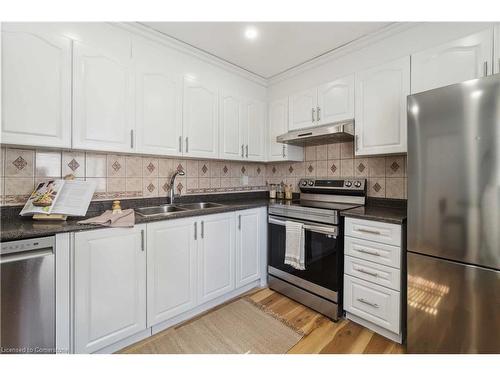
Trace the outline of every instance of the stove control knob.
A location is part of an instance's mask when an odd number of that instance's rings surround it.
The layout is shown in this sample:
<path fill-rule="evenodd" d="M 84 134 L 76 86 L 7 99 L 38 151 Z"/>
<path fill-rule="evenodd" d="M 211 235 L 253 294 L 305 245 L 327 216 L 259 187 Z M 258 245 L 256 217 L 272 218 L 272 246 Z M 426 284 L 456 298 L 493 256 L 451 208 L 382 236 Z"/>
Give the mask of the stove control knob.
<path fill-rule="evenodd" d="M 301 181 L 301 186 L 305 186 L 303 187 L 307 186 L 307 182 L 308 181 L 305 180 Z"/>
<path fill-rule="evenodd" d="M 346 187 L 351 187 L 352 186 L 352 182 L 350 181 L 346 181 L 345 184 Z"/>
<path fill-rule="evenodd" d="M 315 185 L 314 184 L 314 181 L 310 180 L 309 182 L 308 180 L 308 185 L 311 186 Z"/>
<path fill-rule="evenodd" d="M 360 181 L 356 181 L 354 184 L 355 187 L 357 188 L 361 187 L 361 182 Z"/>

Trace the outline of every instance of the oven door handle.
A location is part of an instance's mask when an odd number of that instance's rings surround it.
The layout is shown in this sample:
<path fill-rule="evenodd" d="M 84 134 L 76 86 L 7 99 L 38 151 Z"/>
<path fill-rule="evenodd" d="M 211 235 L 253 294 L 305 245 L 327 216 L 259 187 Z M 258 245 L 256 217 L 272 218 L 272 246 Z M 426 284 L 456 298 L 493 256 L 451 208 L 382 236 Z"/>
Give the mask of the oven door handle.
<path fill-rule="evenodd" d="M 323 226 L 312 225 L 303 223 L 304 230 L 308 230 L 313 232 L 318 233 L 324 234 L 336 238 L 338 234 L 337 227 L 331 228 Z M 270 224 L 274 224 L 283 226 L 287 225 L 285 220 L 281 220 L 270 217 L 269 216 L 268 221 Z M 300 221 L 293 221 L 296 222 L 300 223 Z"/>

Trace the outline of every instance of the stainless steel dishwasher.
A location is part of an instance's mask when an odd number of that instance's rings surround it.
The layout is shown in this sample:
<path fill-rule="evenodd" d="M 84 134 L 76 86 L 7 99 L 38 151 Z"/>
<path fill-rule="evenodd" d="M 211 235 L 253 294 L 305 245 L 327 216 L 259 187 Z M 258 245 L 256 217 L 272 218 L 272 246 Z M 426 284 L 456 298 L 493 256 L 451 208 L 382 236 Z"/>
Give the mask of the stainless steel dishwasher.
<path fill-rule="evenodd" d="M 4 354 L 11 353 L 41 353 L 46 354 L 55 352 L 55 258 L 54 251 L 55 239 L 54 236 L 1 243 L 0 252 L 1 305 L 0 336 L 0 353 Z"/>

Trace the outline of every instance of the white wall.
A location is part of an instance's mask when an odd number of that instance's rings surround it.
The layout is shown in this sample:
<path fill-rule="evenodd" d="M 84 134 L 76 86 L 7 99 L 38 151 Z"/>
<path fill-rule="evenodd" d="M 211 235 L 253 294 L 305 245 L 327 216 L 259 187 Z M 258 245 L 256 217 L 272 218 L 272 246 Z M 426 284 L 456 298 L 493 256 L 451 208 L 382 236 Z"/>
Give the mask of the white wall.
<path fill-rule="evenodd" d="M 271 80 L 268 95 L 270 100 L 278 99 L 308 88 L 348 75 L 375 65 L 411 54 L 485 29 L 493 27 L 494 23 L 465 23 L 417 23 L 397 26 L 397 31 L 388 37 L 366 45 L 358 50 L 349 46 L 332 54 L 332 59 L 320 58 L 324 63 L 313 62 L 305 66 L 313 66 L 310 68 L 300 67 Z M 354 50 L 346 54 L 345 51 L 352 48 Z"/>

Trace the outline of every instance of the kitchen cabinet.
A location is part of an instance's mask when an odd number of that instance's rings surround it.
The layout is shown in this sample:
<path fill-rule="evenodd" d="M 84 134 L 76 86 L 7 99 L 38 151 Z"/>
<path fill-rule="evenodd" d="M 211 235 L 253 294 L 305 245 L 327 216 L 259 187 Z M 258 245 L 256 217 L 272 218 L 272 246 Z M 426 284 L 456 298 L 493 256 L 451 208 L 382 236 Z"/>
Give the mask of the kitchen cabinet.
<path fill-rule="evenodd" d="M 133 228 L 121 229 L 116 228 L 95 230 L 75 233 L 73 254 L 74 262 L 74 349 L 76 353 L 91 353 L 146 329 L 146 270 L 145 225 L 138 225 Z"/>
<path fill-rule="evenodd" d="M 235 288 L 235 271 L 234 262 L 235 236 L 234 213 L 224 213 L 213 215 L 200 217 L 198 221 L 199 223 L 199 232 L 195 235 L 198 239 L 198 278 L 199 282 L 198 291 L 198 302 L 201 304 L 223 295 L 231 291 Z"/>
<path fill-rule="evenodd" d="M 115 151 L 130 152 L 135 149 L 134 116 L 133 75 L 130 60 L 122 57 L 114 56 L 109 50 L 75 41 L 73 45 L 73 147 L 77 149 L 86 149 L 102 151 Z"/>
<path fill-rule="evenodd" d="M 183 155 L 192 157 L 215 158 L 219 157 L 219 131 L 218 116 L 219 112 L 218 107 L 218 89 L 210 84 L 194 79 L 185 77 L 184 82 L 183 107 L 183 128 L 184 142 Z"/>
<path fill-rule="evenodd" d="M 141 153 L 174 156 L 182 155 L 182 75 L 171 68 L 172 62 L 160 46 L 151 45 L 138 41 L 134 43 L 135 83 L 136 129 L 137 151 Z"/>
<path fill-rule="evenodd" d="M 374 155 L 379 154 L 402 153 L 407 152 L 407 127 L 406 104 L 407 97 L 410 93 L 410 57 L 404 57 L 355 74 L 355 155 Z"/>
<path fill-rule="evenodd" d="M 44 24 L 26 23 L 2 23 L 2 126 L 1 133 L 2 143 L 18 145 L 71 148 L 71 52 L 72 44 L 70 39 L 54 34 Z"/>
<path fill-rule="evenodd" d="M 288 131 L 288 99 L 280 99 L 270 102 L 268 114 L 269 118 L 269 135 L 268 158 L 269 161 L 303 161 L 303 148 L 298 146 L 288 145 L 276 142 L 276 137 L 285 133 Z"/>
<path fill-rule="evenodd" d="M 493 61 L 494 69 L 494 74 L 496 74 L 500 73 L 500 25 L 496 25 L 494 29 L 495 29 L 494 40 L 495 44 L 494 49 L 494 63 Z"/>
<path fill-rule="evenodd" d="M 197 247 L 195 228 L 197 224 L 195 218 L 163 221 L 147 224 L 147 276 L 148 326 L 154 325 L 196 307 L 197 277 L 196 273 Z"/>
<path fill-rule="evenodd" d="M 354 118 L 354 75 L 350 75 L 321 85 L 316 88 L 303 91 L 290 97 L 289 106 L 289 130 L 295 130 L 314 126 L 318 126 L 340 121 Z"/>
<path fill-rule="evenodd" d="M 243 107 L 242 100 L 239 96 L 229 92 L 223 91 L 220 97 L 220 111 L 219 138 L 220 151 L 219 156 L 223 159 L 228 159 L 239 160 L 245 158 L 245 127 L 243 123 L 244 118 L 242 113 Z"/>
<path fill-rule="evenodd" d="M 265 160 L 266 152 L 266 104 L 262 101 L 255 99 L 248 99 L 244 101 L 245 107 L 243 112 L 245 117 L 244 126 L 244 137 L 246 145 L 245 148 L 245 159 L 252 161 L 261 161 Z"/>
<path fill-rule="evenodd" d="M 265 233 L 267 223 L 266 220 L 267 216 L 265 210 L 257 209 L 241 211 L 236 213 L 237 226 L 236 235 L 236 288 L 245 285 L 260 278 L 260 272 L 261 256 L 265 253 L 266 243 L 262 240 L 266 238 Z"/>
<path fill-rule="evenodd" d="M 492 74 L 493 68 L 493 33 L 492 29 L 488 29 L 481 32 L 443 44 L 427 50 L 416 53 L 411 56 L 411 77 L 412 93 L 416 93 L 464 81 L 481 77 Z"/>

